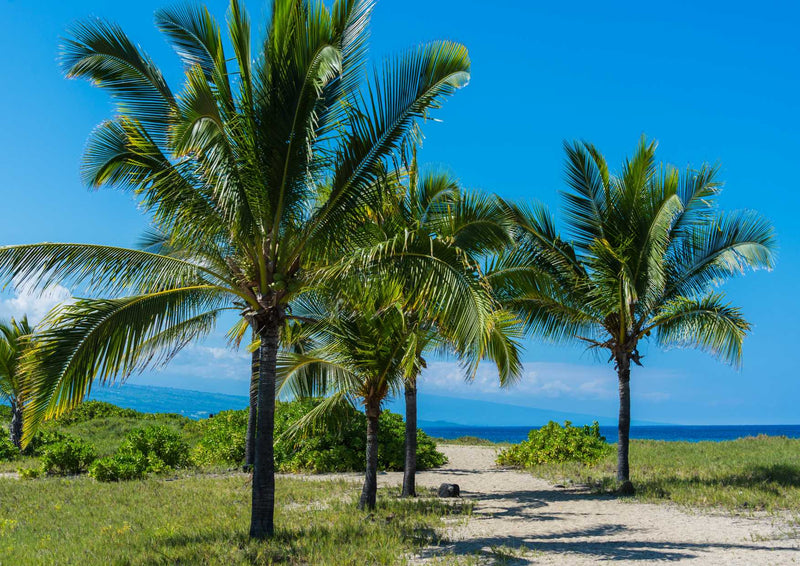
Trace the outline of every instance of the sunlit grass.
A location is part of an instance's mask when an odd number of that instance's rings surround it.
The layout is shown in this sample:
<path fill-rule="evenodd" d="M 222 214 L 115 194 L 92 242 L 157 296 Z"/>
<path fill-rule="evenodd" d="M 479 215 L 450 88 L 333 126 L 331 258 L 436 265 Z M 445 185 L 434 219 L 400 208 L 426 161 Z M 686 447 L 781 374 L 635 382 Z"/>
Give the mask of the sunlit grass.
<path fill-rule="evenodd" d="M 468 516 L 471 504 L 426 497 L 410 500 L 398 498 L 395 490 L 380 490 L 377 510 L 371 514 L 357 511 L 358 484 L 337 480 L 311 481 L 280 477 L 277 482 L 276 537 L 266 542 L 253 542 L 247 538 L 250 510 L 250 477 L 243 474 L 219 476 L 185 474 L 177 477 L 122 483 L 99 483 L 87 477 L 25 480 L 0 479 L 0 564 L 128 564 L 132 565 L 179 564 L 403 564 L 414 550 L 440 541 L 439 531 L 446 517 Z"/>
<path fill-rule="evenodd" d="M 800 511 L 800 439 L 762 436 L 723 442 L 673 442 L 645 440 L 632 440 L 630 452 L 631 478 L 636 488 L 636 498 L 645 501 L 670 501 L 684 505 L 725 508 L 731 510 L 786 510 Z M 533 474 L 558 482 L 568 481 L 590 485 L 598 491 L 610 491 L 615 488 L 616 448 L 596 465 L 564 464 L 541 465 L 531 469 Z"/>

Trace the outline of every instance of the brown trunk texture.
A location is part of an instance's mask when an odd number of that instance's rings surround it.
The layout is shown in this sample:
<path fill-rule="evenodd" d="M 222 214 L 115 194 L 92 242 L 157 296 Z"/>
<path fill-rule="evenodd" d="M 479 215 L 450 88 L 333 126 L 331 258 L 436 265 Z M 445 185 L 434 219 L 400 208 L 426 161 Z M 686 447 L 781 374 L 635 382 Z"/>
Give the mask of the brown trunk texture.
<path fill-rule="evenodd" d="M 250 536 L 254 538 L 266 538 L 274 533 L 274 503 L 275 491 L 273 438 L 274 434 L 275 390 L 277 353 L 278 351 L 281 321 L 277 314 L 269 313 L 263 322 L 258 324 L 258 331 L 261 341 L 259 349 L 259 365 L 255 451 L 252 484 L 252 498 Z"/>
<path fill-rule="evenodd" d="M 415 484 L 415 478 L 417 463 L 417 393 L 416 382 L 405 384 L 405 414 L 406 418 L 405 427 L 405 456 L 404 473 L 402 493 L 403 497 L 416 497 Z"/>
<path fill-rule="evenodd" d="M 376 505 L 377 487 L 378 436 L 378 422 L 380 411 L 380 404 L 369 400 L 366 408 L 367 420 L 366 470 L 364 483 L 358 507 L 362 509 L 374 510 Z"/>

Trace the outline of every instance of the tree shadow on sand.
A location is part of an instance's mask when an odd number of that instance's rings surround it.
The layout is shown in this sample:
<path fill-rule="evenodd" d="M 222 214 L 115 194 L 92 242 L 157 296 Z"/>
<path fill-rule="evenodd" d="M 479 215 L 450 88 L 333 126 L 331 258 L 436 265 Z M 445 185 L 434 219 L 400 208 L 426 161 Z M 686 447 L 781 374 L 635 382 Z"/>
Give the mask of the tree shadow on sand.
<path fill-rule="evenodd" d="M 492 563 L 508 565 L 533 563 L 537 554 L 568 554 L 588 557 L 596 561 L 616 561 L 669 562 L 699 558 L 706 553 L 718 550 L 767 550 L 764 546 L 732 543 L 694 543 L 644 539 L 607 540 L 603 538 L 637 531 L 618 524 L 605 524 L 577 530 L 539 535 L 521 536 L 503 536 L 481 537 L 425 549 L 419 556 L 423 558 L 442 556 L 482 556 Z M 781 547 L 771 546 L 769 550 L 798 550 L 794 547 Z M 514 549 L 515 553 L 498 552 L 498 549 Z"/>

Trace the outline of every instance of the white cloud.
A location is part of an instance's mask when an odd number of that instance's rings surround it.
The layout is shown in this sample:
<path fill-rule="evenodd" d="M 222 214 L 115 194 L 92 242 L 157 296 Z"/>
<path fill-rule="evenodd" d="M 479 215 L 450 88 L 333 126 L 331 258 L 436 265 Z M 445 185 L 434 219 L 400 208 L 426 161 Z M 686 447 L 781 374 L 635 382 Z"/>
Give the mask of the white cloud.
<path fill-rule="evenodd" d="M 50 310 L 58 304 L 72 301 L 72 295 L 68 289 L 60 285 L 56 285 L 42 291 L 27 286 L 14 285 L 11 298 L 5 299 L 0 299 L 0 319 L 7 319 L 13 317 L 18 319 L 27 314 L 30 324 L 38 324 Z"/>
<path fill-rule="evenodd" d="M 420 387 L 427 393 L 458 397 L 478 398 L 500 402 L 515 403 L 524 399 L 561 398 L 594 400 L 615 399 L 617 395 L 617 380 L 612 365 L 587 365 L 553 362 L 526 362 L 519 383 L 504 389 L 499 389 L 496 369 L 489 363 L 481 364 L 473 382 L 465 383 L 464 374 L 456 362 L 431 362 L 421 376 Z M 647 368 L 637 368 L 637 379 L 649 380 L 654 377 L 671 377 L 671 372 Z M 666 393 L 648 392 L 646 396 L 653 401 L 662 401 L 669 397 Z"/>

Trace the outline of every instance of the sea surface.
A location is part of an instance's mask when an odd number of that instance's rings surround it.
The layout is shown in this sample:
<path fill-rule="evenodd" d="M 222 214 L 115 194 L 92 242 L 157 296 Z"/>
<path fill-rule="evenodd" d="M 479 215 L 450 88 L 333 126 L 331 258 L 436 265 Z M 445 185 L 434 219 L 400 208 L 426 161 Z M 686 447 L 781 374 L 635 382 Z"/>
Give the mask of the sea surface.
<path fill-rule="evenodd" d="M 656 426 L 631 426 L 630 437 L 634 439 L 645 439 L 669 441 L 687 441 L 691 442 L 708 441 L 723 441 L 760 435 L 781 436 L 800 438 L 800 425 L 660 425 Z M 516 443 L 527 439 L 530 429 L 539 427 L 523 426 L 491 427 L 461 426 L 446 427 L 430 426 L 424 429 L 429 435 L 440 438 L 453 439 L 464 436 L 478 437 L 495 442 L 507 442 Z M 600 432 L 608 442 L 615 443 L 618 439 L 617 427 L 607 426 L 600 426 Z"/>
<path fill-rule="evenodd" d="M 229 409 L 242 409 L 248 406 L 248 397 L 168 388 L 127 384 L 121 387 L 95 388 L 90 398 L 145 412 L 158 412 L 177 413 L 194 419 L 205 418 L 212 414 Z M 800 425 L 659 425 L 655 426 L 631 426 L 631 438 L 673 441 L 721 441 L 760 435 L 781 436 L 800 438 Z M 464 436 L 478 437 L 495 442 L 519 442 L 526 439 L 530 430 L 545 423 L 533 423 L 529 426 L 446 426 L 432 423 L 422 427 L 429 435 L 440 438 L 452 439 Z M 600 430 L 609 442 L 617 442 L 617 431 L 615 426 L 601 426 Z"/>

